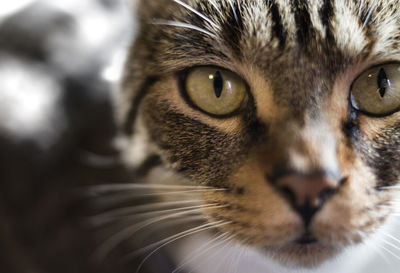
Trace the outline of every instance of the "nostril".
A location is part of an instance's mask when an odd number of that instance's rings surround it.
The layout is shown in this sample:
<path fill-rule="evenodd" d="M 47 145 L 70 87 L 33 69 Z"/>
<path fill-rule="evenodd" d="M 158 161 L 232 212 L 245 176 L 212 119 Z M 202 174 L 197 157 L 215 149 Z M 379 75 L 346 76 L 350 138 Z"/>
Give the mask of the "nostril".
<path fill-rule="evenodd" d="M 296 196 L 292 190 L 288 187 L 286 186 L 282 186 L 284 187 L 278 187 L 280 192 L 282 196 L 286 199 L 292 204 L 296 203 Z"/>
<path fill-rule="evenodd" d="M 337 188 L 331 189 L 333 188 L 328 188 L 324 190 L 320 193 L 319 197 L 319 201 L 320 205 L 324 204 L 327 200 L 331 198 L 337 191 Z"/>
<path fill-rule="evenodd" d="M 339 187 L 341 187 L 346 179 L 332 179 L 331 176 L 326 175 L 328 172 L 320 172 L 309 175 L 300 174 L 291 172 L 285 175 L 280 175 L 274 180 L 269 180 L 286 200 L 291 204 L 293 208 L 303 219 L 306 226 L 311 222 L 312 218 L 315 214 L 325 203 L 328 200 L 337 192 Z"/>

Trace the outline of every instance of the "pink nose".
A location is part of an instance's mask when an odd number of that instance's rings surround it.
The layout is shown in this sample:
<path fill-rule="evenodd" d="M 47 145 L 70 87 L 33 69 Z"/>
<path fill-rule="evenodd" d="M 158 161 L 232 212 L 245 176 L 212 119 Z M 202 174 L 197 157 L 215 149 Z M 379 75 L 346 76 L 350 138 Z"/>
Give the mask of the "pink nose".
<path fill-rule="evenodd" d="M 326 201 L 337 192 L 339 187 L 343 184 L 345 180 L 335 179 L 335 175 L 329 175 L 324 172 L 318 172 L 318 173 L 307 175 L 308 174 L 290 173 L 280 176 L 272 182 L 281 193 L 291 204 L 293 208 L 303 219 L 305 226 L 308 226 L 316 212 L 321 209 Z"/>
<path fill-rule="evenodd" d="M 293 195 L 294 199 L 294 205 L 299 207 L 301 206 L 320 207 L 325 200 L 326 196 L 334 192 L 337 188 L 339 183 L 325 176 L 319 175 L 310 176 L 293 174 L 285 176 L 278 180 L 276 185 L 280 188 L 289 191 Z"/>

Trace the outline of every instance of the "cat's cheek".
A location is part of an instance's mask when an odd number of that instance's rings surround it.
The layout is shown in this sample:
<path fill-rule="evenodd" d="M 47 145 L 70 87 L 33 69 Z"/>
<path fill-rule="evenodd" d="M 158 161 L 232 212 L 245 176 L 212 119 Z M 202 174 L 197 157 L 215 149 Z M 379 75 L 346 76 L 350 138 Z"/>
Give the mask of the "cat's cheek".
<path fill-rule="evenodd" d="M 204 214 L 212 221 L 222 220 L 231 222 L 221 229 L 234 235 L 234 239 L 240 243 L 258 248 L 264 248 L 274 246 L 282 246 L 290 243 L 300 236 L 304 231 L 304 227 L 300 218 L 291 208 L 288 202 L 279 195 L 272 186 L 267 183 L 263 171 L 250 162 L 246 162 L 241 168 L 229 178 L 227 182 L 230 186 L 231 190 L 227 192 L 220 192 L 203 194 L 203 198 L 206 203 L 213 203 L 224 204 L 227 206 L 219 210 L 205 210 Z"/>
<path fill-rule="evenodd" d="M 380 207 L 384 202 L 388 200 L 389 196 L 374 192 L 375 176 L 371 171 L 361 160 L 357 160 L 354 165 L 353 170 L 349 175 L 348 180 L 337 195 L 329 202 L 325 206 L 316 216 L 311 229 L 318 239 L 325 243 L 331 244 L 336 246 L 343 247 L 354 244 L 360 243 L 369 235 L 373 233 L 382 225 L 385 220 L 386 213 L 381 211 Z"/>
<path fill-rule="evenodd" d="M 240 118 L 234 118 L 218 121 L 219 125 L 213 126 L 217 121 L 189 107 L 180 96 L 173 79 L 166 79 L 153 85 L 142 101 L 140 111 L 150 140 L 157 148 L 166 165 L 186 177 L 199 184 L 215 186 L 225 186 L 224 181 L 240 163 L 246 155 L 246 138 L 238 132 L 242 122 Z"/>

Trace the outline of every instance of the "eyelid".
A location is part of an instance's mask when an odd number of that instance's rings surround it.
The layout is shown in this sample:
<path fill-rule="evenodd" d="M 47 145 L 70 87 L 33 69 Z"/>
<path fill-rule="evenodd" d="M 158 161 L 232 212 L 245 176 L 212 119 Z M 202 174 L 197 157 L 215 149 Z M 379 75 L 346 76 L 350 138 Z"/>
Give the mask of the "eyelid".
<path fill-rule="evenodd" d="M 249 101 L 249 86 L 247 82 L 241 76 L 234 72 L 228 69 L 223 68 L 216 66 L 195 66 L 178 73 L 178 82 L 181 95 L 184 99 L 187 104 L 193 108 L 207 115 L 217 119 L 224 119 L 239 115 L 246 107 Z M 237 78 L 244 86 L 244 96 L 238 108 L 231 112 L 224 114 L 217 114 L 210 112 L 206 110 L 202 107 L 195 103 L 188 93 L 186 83 L 191 72 L 202 69 L 206 69 L 220 71 L 225 75 L 230 75 L 234 78 Z"/>

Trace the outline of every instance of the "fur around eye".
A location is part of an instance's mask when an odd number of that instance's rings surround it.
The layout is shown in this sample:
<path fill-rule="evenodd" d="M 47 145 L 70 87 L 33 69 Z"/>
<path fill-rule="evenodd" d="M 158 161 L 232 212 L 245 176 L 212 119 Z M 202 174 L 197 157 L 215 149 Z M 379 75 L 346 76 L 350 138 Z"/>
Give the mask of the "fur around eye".
<path fill-rule="evenodd" d="M 234 114 L 240 109 L 246 97 L 247 91 L 247 86 L 244 80 L 234 73 L 227 70 L 215 67 L 198 67 L 189 70 L 183 84 L 185 95 L 195 107 L 211 115 L 222 117 Z"/>
<path fill-rule="evenodd" d="M 367 114 L 377 116 L 384 116 L 392 114 L 400 109 L 400 66 L 399 62 L 394 64 L 386 64 L 373 67 L 362 73 L 354 82 L 351 88 L 351 102 L 353 107 L 358 110 Z"/>

